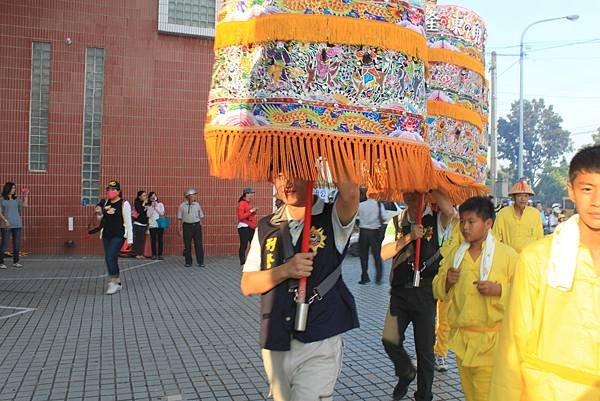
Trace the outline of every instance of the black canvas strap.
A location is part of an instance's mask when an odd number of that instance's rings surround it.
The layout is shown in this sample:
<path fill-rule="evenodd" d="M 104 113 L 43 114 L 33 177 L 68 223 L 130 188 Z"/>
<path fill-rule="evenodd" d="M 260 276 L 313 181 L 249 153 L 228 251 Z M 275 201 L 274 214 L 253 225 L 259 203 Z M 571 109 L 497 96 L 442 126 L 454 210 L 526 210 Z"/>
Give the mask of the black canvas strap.
<path fill-rule="evenodd" d="M 316 296 L 316 300 L 321 300 L 335 285 L 338 281 L 341 276 L 342 264 L 340 263 L 337 268 L 326 277 L 318 286 L 314 287 L 313 292 L 314 294 L 309 301 L 310 304 Z"/>

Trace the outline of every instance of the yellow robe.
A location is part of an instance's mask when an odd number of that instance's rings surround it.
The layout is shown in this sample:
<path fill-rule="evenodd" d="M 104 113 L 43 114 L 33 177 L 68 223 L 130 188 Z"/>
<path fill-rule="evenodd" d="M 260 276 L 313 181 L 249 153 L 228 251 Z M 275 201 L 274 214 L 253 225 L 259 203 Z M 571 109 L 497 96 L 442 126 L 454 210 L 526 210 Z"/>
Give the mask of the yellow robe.
<path fill-rule="evenodd" d="M 434 353 L 438 356 L 446 357 L 448 353 L 448 339 L 450 328 L 447 321 L 447 313 L 449 306 L 449 302 L 438 300 L 437 304 L 436 325 L 435 331 L 436 335 L 436 338 L 434 346 Z M 440 248 L 440 253 L 442 257 L 446 257 L 448 253 L 455 247 L 459 245 L 464 240 L 460 230 L 460 219 L 454 216 L 449 223 L 451 225 L 449 237 L 445 240 Z"/>
<path fill-rule="evenodd" d="M 448 269 L 452 268 L 453 260 L 457 247 L 453 248 L 442 262 L 438 273 L 433 281 L 434 296 L 445 301 L 451 301 L 448 313 L 448 322 L 451 328 L 450 333 L 449 345 L 465 367 L 491 366 L 499 332 L 500 327 L 503 317 L 517 258 L 516 252 L 510 247 L 501 243 L 496 239 L 491 271 L 488 280 L 497 282 L 502 285 L 502 295 L 498 297 L 482 296 L 477 290 L 473 282 L 480 279 L 480 262 L 483 252 L 474 262 L 467 250 L 460 266 L 461 272 L 458 282 L 446 293 L 445 286 Z"/>
<path fill-rule="evenodd" d="M 525 246 L 539 239 L 543 238 L 543 227 L 539 211 L 531 206 L 526 206 L 520 219 L 516 217 L 514 205 L 511 205 L 500 210 L 497 214 L 493 228 L 493 235 L 502 242 L 512 247 L 519 253 L 522 251 Z"/>
<path fill-rule="evenodd" d="M 577 266 L 572 288 L 566 292 L 550 287 L 547 283 L 547 273 L 551 251 L 552 235 L 529 246 L 521 253 L 518 261 L 507 313 L 502 329 L 490 391 L 490 401 L 600 401 L 600 273 L 595 269 L 590 250 L 580 244 L 577 255 Z"/>

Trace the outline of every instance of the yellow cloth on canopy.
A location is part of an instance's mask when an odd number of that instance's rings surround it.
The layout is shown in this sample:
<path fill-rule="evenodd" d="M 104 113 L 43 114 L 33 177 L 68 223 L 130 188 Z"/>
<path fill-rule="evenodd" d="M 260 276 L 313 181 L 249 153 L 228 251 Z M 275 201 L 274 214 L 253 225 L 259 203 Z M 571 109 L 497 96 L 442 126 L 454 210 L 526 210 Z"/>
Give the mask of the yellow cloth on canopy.
<path fill-rule="evenodd" d="M 522 251 L 525 246 L 539 239 L 543 238 L 543 227 L 540 214 L 538 210 L 530 206 L 526 206 L 520 219 L 517 218 L 514 205 L 511 205 L 500 210 L 497 214 L 493 229 L 493 235 L 502 242 L 512 247 L 519 253 Z"/>
<path fill-rule="evenodd" d="M 517 258 L 516 252 L 510 247 L 495 240 L 495 250 L 490 274 L 488 280 L 500 283 L 502 287 L 502 295 L 498 297 L 482 296 L 472 282 L 480 280 L 480 263 L 483 253 L 474 261 L 467 250 L 460 266 L 461 272 L 458 282 L 446 293 L 445 286 L 448 269 L 452 268 L 456 246 L 443 260 L 438 273 L 433 281 L 434 296 L 445 301 L 451 301 L 448 313 L 448 322 L 451 328 L 449 343 L 450 347 L 465 367 L 491 366 L 503 317 Z"/>
<path fill-rule="evenodd" d="M 561 291 L 548 285 L 548 270 L 553 234 L 529 246 L 521 253 L 518 261 L 507 313 L 501 333 L 490 390 L 490 401 L 519 401 L 532 400 L 555 401 L 600 401 L 600 274 L 594 265 L 590 250 L 580 244 L 577 250 L 576 269 L 573 284 L 569 291 Z"/>

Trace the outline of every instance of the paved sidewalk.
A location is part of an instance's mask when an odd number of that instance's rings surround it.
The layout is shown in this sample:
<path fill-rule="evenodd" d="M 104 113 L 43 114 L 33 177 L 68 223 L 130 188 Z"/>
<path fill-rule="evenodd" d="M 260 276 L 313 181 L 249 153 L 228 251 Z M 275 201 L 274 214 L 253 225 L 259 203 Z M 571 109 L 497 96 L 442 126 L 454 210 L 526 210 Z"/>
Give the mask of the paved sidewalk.
<path fill-rule="evenodd" d="M 0 401 L 71 401 L 78 400 L 121 401 L 266 400 L 268 392 L 258 346 L 258 296 L 246 300 L 239 291 L 240 268 L 236 257 L 208 257 L 206 269 L 183 267 L 183 257 L 170 257 L 163 261 L 120 259 L 124 290 L 113 296 L 104 295 L 106 280 L 103 260 L 98 257 L 72 258 L 30 256 L 22 260 L 26 268 L 0 270 Z M 344 366 L 336 388 L 335 400 L 389 400 L 395 381 L 392 365 L 383 351 L 380 338 L 388 297 L 387 285 L 358 285 L 360 270 L 358 258 L 348 257 L 345 262 L 344 276 L 358 304 L 361 327 L 346 334 Z M 444 374 L 436 373 L 434 388 L 435 400 L 463 400 L 454 360 L 450 371 Z M 414 354 L 412 339 L 408 340 L 408 350 Z"/>

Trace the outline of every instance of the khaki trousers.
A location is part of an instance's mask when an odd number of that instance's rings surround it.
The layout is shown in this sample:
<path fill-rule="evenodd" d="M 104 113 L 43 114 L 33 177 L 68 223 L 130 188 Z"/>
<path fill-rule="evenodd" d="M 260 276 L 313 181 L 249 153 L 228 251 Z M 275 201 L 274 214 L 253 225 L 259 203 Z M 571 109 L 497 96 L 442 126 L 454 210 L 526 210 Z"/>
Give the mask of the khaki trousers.
<path fill-rule="evenodd" d="M 343 350 L 343 342 L 341 334 L 327 339 L 311 343 L 304 343 L 292 339 L 290 351 L 274 351 L 262 349 L 262 357 L 265 370 L 270 386 L 270 393 L 275 401 L 333 401 L 334 388 L 342 366 Z"/>

